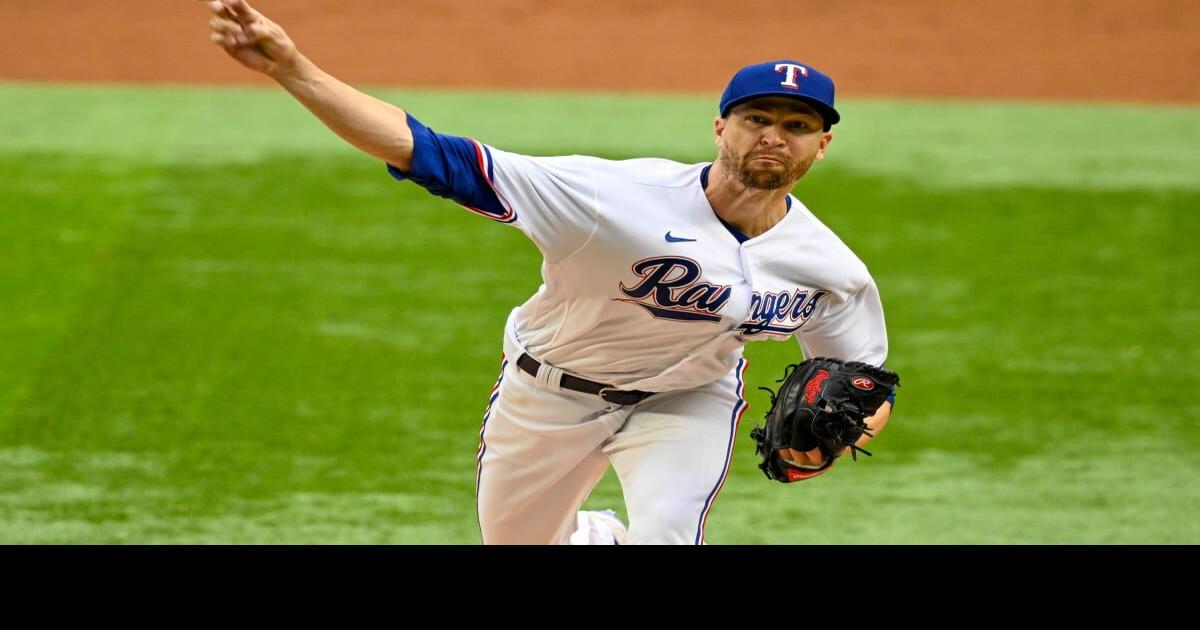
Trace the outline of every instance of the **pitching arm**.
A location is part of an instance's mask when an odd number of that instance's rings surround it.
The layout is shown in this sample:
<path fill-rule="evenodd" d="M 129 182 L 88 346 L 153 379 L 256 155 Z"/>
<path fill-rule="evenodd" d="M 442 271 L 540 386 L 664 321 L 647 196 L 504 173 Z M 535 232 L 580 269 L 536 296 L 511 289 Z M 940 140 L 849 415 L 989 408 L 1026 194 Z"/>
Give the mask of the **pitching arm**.
<path fill-rule="evenodd" d="M 359 91 L 326 73 L 301 54 L 283 29 L 254 9 L 244 0 L 207 0 L 206 4 L 215 16 L 210 19 L 210 39 L 243 66 L 272 78 L 277 82 L 336 134 L 360 150 L 404 170 L 411 169 L 414 141 L 404 110 Z"/>

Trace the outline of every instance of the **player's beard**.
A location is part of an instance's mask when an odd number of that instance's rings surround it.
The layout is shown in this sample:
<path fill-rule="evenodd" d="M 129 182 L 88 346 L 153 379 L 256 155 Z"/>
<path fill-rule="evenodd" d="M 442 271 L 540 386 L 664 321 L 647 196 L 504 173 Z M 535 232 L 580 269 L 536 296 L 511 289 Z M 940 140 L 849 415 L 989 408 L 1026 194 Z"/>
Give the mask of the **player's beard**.
<path fill-rule="evenodd" d="M 740 183 L 747 188 L 763 190 L 773 190 L 794 185 L 809 169 L 815 160 L 815 155 L 797 160 L 793 160 L 773 154 L 770 157 L 780 160 L 783 164 L 777 165 L 761 161 L 755 162 L 754 158 L 766 155 L 762 153 L 746 156 L 740 156 L 736 159 L 727 151 L 722 151 L 720 158 L 723 169 L 727 172 L 736 174 Z"/>

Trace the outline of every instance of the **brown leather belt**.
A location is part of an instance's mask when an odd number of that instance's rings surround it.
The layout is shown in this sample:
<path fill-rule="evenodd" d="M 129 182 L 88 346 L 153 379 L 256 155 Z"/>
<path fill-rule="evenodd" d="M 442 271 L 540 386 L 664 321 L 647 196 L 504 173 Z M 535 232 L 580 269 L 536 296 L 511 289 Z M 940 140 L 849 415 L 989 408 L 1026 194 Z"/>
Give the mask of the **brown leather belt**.
<path fill-rule="evenodd" d="M 631 405 L 640 402 L 654 393 L 634 390 L 620 390 L 611 385 L 604 384 L 576 377 L 564 373 L 561 377 L 559 386 L 564 389 L 595 395 L 608 402 L 620 405 Z M 542 364 L 527 354 L 522 354 L 517 361 L 517 366 L 535 378 Z"/>

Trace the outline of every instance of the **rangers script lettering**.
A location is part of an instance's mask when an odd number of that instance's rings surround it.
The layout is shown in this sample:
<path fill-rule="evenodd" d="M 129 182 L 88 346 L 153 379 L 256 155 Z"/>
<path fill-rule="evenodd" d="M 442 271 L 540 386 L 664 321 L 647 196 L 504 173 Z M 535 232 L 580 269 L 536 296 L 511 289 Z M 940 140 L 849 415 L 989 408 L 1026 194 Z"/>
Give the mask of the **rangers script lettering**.
<path fill-rule="evenodd" d="M 753 293 L 751 301 L 751 318 L 741 325 L 740 329 L 747 335 L 766 333 L 790 336 L 800 329 L 809 319 L 815 311 L 821 299 L 830 292 L 824 290 L 812 292 L 805 290 L 797 289 L 792 293 Z"/>
<path fill-rule="evenodd" d="M 632 288 L 628 288 L 622 283 L 619 288 L 631 300 L 620 300 L 640 306 L 656 317 L 686 321 L 721 321 L 717 314 L 730 298 L 731 287 L 695 281 L 701 276 L 701 267 L 696 261 L 682 257 L 655 257 L 642 260 L 633 265 L 633 272 L 644 279 Z M 640 301 L 648 296 L 652 299 L 653 305 Z"/>

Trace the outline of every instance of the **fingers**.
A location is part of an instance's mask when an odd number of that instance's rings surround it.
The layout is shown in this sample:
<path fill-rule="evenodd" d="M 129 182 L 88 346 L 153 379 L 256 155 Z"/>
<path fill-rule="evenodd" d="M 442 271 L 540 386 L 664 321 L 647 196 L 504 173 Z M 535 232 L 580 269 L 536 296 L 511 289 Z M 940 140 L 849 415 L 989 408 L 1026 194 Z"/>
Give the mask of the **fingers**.
<path fill-rule="evenodd" d="M 778 450 L 780 457 L 793 464 L 800 466 L 819 466 L 824 463 L 825 457 L 819 448 L 805 452 L 787 448 Z"/>
<path fill-rule="evenodd" d="M 213 31 L 217 33 L 237 35 L 243 33 L 243 29 L 241 25 L 226 19 L 215 17 L 210 19 L 209 24 Z"/>
<path fill-rule="evenodd" d="M 205 0 L 210 11 L 222 18 L 230 20 L 243 25 L 248 25 L 264 17 L 243 0 Z"/>
<path fill-rule="evenodd" d="M 263 17 L 244 0 L 223 0 L 227 7 L 229 7 L 238 22 L 245 26 Z"/>
<path fill-rule="evenodd" d="M 224 47 L 229 48 L 241 45 L 247 45 L 253 43 L 253 38 L 246 33 L 241 25 L 229 20 L 218 17 L 212 17 L 209 22 L 212 31 L 210 35 L 210 40 Z"/>
<path fill-rule="evenodd" d="M 270 36 L 270 31 L 267 25 L 261 20 L 255 20 L 247 24 L 238 22 L 222 17 L 223 13 L 217 15 L 208 21 L 212 30 L 211 40 L 226 46 L 245 45 L 256 43 Z M 219 0 L 209 4 L 225 6 Z"/>
<path fill-rule="evenodd" d="M 210 33 L 210 41 L 228 50 L 236 47 L 238 44 L 236 37 L 224 35 L 220 33 L 212 32 L 214 33 Z"/>
<path fill-rule="evenodd" d="M 206 4 L 211 12 L 220 17 L 231 20 L 235 19 L 234 14 L 222 0 L 205 0 Z"/>

